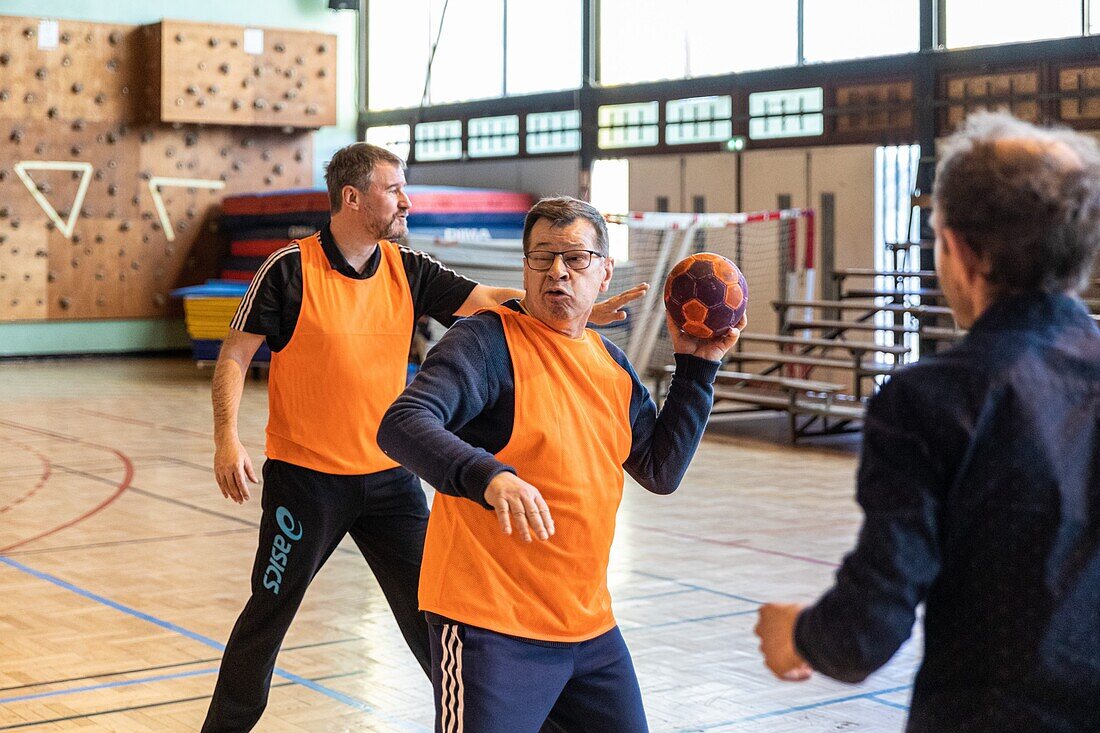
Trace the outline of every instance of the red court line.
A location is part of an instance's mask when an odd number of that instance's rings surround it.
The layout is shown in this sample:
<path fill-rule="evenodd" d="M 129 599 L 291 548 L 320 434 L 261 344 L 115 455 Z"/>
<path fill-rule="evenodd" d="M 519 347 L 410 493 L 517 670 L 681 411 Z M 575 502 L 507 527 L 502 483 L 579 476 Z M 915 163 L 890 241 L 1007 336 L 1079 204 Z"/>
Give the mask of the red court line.
<path fill-rule="evenodd" d="M 762 548 L 750 544 L 744 540 L 721 540 L 668 530 L 663 528 L 632 524 L 636 528 L 689 540 L 747 550 L 753 552 L 787 558 L 830 567 L 839 567 L 838 563 L 807 556 Z"/>
<path fill-rule="evenodd" d="M 159 429 L 165 431 L 197 437 L 213 439 L 213 433 L 197 431 L 120 416 L 84 408 L 79 408 L 74 411 L 84 414 L 101 417 L 115 421 Z M 248 441 L 242 441 L 242 445 L 265 450 L 266 446 Z"/>
<path fill-rule="evenodd" d="M 77 517 L 39 534 L 0 548 L 0 554 L 52 535 L 76 524 L 98 513 L 115 501 L 130 485 L 134 474 L 134 468 L 130 459 L 124 454 L 116 449 L 87 441 L 71 436 L 31 427 L 0 419 L 0 424 L 9 427 L 29 433 L 46 436 L 70 443 L 83 445 L 110 452 L 116 455 L 122 463 L 125 472 L 122 480 L 113 494 L 96 506 Z"/>
<path fill-rule="evenodd" d="M 43 471 L 37 483 L 29 492 L 0 508 L 0 514 L 8 511 L 28 499 L 40 490 L 45 484 L 51 475 L 52 465 L 48 457 L 31 447 L 0 435 L 0 440 L 35 455 L 43 465 Z"/>

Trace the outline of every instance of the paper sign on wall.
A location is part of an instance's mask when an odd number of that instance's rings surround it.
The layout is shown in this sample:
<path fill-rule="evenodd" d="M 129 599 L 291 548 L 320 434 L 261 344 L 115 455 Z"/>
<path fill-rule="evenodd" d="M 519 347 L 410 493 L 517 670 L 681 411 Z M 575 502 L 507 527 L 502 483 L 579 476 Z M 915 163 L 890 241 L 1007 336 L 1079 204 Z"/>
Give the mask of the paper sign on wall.
<path fill-rule="evenodd" d="M 264 30 L 255 28 L 246 28 L 244 31 L 244 39 L 243 46 L 246 53 L 257 55 L 263 54 L 264 50 Z"/>
<path fill-rule="evenodd" d="M 58 48 L 59 40 L 59 24 L 57 20 L 40 20 L 38 28 L 38 50 L 54 50 Z"/>

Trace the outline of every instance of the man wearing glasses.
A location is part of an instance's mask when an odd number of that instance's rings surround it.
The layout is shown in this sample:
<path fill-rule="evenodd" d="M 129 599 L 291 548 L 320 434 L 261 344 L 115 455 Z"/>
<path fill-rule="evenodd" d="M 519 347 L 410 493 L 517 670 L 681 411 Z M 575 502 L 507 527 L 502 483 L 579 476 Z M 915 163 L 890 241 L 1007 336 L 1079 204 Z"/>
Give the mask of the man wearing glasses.
<path fill-rule="evenodd" d="M 437 731 L 535 733 L 553 709 L 553 719 L 568 729 L 639 733 L 648 729 L 632 662 L 614 618 L 605 579 L 625 470 L 647 490 L 664 495 L 676 490 L 702 435 L 712 403 L 712 383 L 723 355 L 735 344 L 745 321 L 713 341 L 697 341 L 668 323 L 676 355 L 676 372 L 661 414 L 621 350 L 585 326 L 597 295 L 607 289 L 613 269 L 605 223 L 594 207 L 569 197 L 540 200 L 527 214 L 524 230 L 524 296 L 458 322 L 430 353 L 416 379 L 383 417 L 378 436 L 381 449 L 438 489 L 428 529 L 418 600 L 430 623 Z"/>

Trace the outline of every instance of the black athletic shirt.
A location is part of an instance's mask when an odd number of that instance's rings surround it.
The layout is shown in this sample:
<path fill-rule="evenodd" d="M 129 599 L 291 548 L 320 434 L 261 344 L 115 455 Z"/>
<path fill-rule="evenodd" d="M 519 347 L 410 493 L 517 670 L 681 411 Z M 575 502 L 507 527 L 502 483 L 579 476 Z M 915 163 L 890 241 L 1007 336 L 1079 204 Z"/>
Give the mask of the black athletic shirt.
<path fill-rule="evenodd" d="M 278 352 L 289 343 L 300 313 L 302 298 L 302 270 L 299 246 L 294 242 L 270 255 L 257 272 L 231 323 L 233 329 L 265 336 L 270 350 Z M 402 247 L 400 252 L 413 300 L 414 321 L 423 316 L 429 316 L 448 326 L 454 322 L 454 313 L 465 301 L 477 284 L 447 268 L 428 255 Z M 353 279 L 368 279 L 376 273 L 381 259 L 380 249 L 376 249 L 361 273 L 352 268 L 337 247 L 329 226 L 325 225 L 320 231 L 321 244 L 331 267 L 343 276 Z"/>

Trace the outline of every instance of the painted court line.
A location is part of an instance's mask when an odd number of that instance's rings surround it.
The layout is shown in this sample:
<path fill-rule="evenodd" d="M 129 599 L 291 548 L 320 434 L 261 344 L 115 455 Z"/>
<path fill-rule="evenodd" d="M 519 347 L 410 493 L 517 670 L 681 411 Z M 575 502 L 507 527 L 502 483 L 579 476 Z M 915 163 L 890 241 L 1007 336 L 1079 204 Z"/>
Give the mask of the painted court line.
<path fill-rule="evenodd" d="M 907 712 L 909 709 L 908 705 L 897 703 L 878 697 L 873 696 L 869 699 L 877 703 L 893 708 Z"/>
<path fill-rule="evenodd" d="M 751 715 L 738 719 L 707 725 L 701 730 L 708 730 L 724 726 L 735 725 L 788 715 L 793 713 L 806 711 L 856 700 L 868 699 L 878 702 L 884 702 L 876 696 L 910 689 L 911 685 L 900 686 L 823 700 L 819 701 Z"/>
<path fill-rule="evenodd" d="M 803 555 L 759 547 L 751 544 L 746 540 L 722 540 L 701 536 L 697 536 L 662 528 L 635 524 L 634 527 L 650 532 L 663 534 L 681 539 L 711 544 L 796 560 L 829 567 L 838 567 L 840 563 Z"/>
<path fill-rule="evenodd" d="M 628 603 L 642 600 L 646 600 L 677 595 L 681 595 L 694 592 L 699 592 L 695 589 L 689 588 L 683 588 L 669 591 L 657 592 L 642 595 L 620 598 L 616 597 L 613 599 L 614 605 L 619 606 Z"/>
<path fill-rule="evenodd" d="M 179 679 L 215 673 L 219 671 L 217 667 L 165 675 L 159 675 L 145 678 L 98 684 L 52 691 L 28 694 L 0 699 L 1 704 L 32 700 L 74 694 L 91 691 L 123 687 L 175 679 Z"/>
<path fill-rule="evenodd" d="M 96 711 L 89 713 L 84 713 L 35 721 L 31 721 L 2 726 L 0 730 L 9 730 L 50 725 L 57 725 L 70 721 L 79 720 L 84 721 L 92 718 L 126 712 L 151 709 L 208 699 L 208 696 L 197 696 L 189 698 L 176 698 L 168 701 L 151 703 Z"/>
<path fill-rule="evenodd" d="M 17 441 L 12 440 L 0 435 L 0 441 L 7 443 L 33 455 L 38 459 L 42 466 L 42 471 L 35 486 L 19 497 L 0 507 L 0 514 L 4 513 L 24 502 L 40 490 L 47 482 L 51 474 L 51 463 L 48 457 L 34 448 Z"/>
<path fill-rule="evenodd" d="M 740 600 L 759 605 L 763 605 L 764 601 L 754 599 L 744 596 L 714 589 L 701 585 L 689 583 L 672 578 L 643 571 L 634 570 L 633 573 L 649 578 L 653 579 L 666 581 L 683 587 L 729 598 Z"/>
<path fill-rule="evenodd" d="M 740 611 L 686 619 L 680 619 L 653 624 L 636 626 L 629 628 L 621 629 L 623 633 L 656 629 L 665 628 L 673 626 L 704 622 L 758 613 L 756 608 Z"/>
<path fill-rule="evenodd" d="M 0 556 L 0 562 L 20 571 L 118 611 L 224 652 L 224 645 L 211 638 L 129 607 L 74 585 L 55 576 L 34 569 L 10 558 Z M 277 667 L 275 674 L 353 708 L 379 717 L 404 730 L 427 731 L 428 729 L 404 720 L 397 719 L 364 702 Z"/>
<path fill-rule="evenodd" d="M 114 502 L 127 490 L 134 475 L 134 467 L 128 456 L 115 448 L 86 441 L 76 437 L 24 425 L 6 420 L 0 420 L 0 424 L 12 428 L 33 434 L 46 436 L 74 444 L 80 444 L 112 453 L 121 461 L 124 473 L 123 479 L 117 486 L 113 494 L 93 508 L 76 517 L 38 534 L 0 548 L 1 554 L 57 533 L 77 524 L 98 513 Z"/>
<path fill-rule="evenodd" d="M 0 692 L 11 692 L 31 688 L 47 687 L 67 683 L 108 678 L 126 675 L 155 672 L 161 670 L 188 667 L 219 662 L 220 656 L 134 668 L 87 674 L 79 676 L 40 681 L 26 684 L 7 687 L 0 687 Z M 347 643 L 363 640 L 362 637 L 355 636 L 338 639 L 283 647 L 280 653 L 288 653 L 294 651 Z"/>
<path fill-rule="evenodd" d="M 212 440 L 214 436 L 212 432 L 205 432 L 187 429 L 113 414 L 86 408 L 77 408 L 76 412 L 109 420 L 161 430 L 189 436 Z M 243 446 L 264 449 L 265 445 L 250 441 L 242 441 Z"/>

